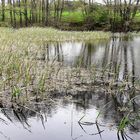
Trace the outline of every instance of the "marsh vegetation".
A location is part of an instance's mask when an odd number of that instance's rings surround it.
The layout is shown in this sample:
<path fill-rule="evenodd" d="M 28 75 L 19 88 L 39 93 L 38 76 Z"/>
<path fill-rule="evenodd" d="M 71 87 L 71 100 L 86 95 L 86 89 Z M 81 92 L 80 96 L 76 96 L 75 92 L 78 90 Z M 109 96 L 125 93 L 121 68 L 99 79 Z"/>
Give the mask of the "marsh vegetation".
<path fill-rule="evenodd" d="M 2 140 L 9 139 L 18 140 L 21 134 L 23 139 L 45 139 L 47 138 L 51 140 L 60 139 L 64 140 L 68 139 L 85 139 L 90 140 L 94 138 L 99 139 L 108 139 L 110 136 L 117 140 L 126 139 L 131 139 L 138 140 L 140 135 L 139 130 L 140 116 L 140 112 L 139 108 L 140 104 L 140 73 L 139 71 L 140 67 L 139 56 L 140 50 L 139 46 L 140 40 L 139 33 L 113 34 L 109 32 L 76 32 L 62 31 L 50 28 L 37 28 L 32 28 L 15 29 L 9 28 L 0 28 L 0 45 L 1 43 L 0 51 L 0 105 L 1 109 L 0 116 L 1 125 L 0 130 L 1 134 L 0 136 Z M 12 133 L 14 129 L 17 130 L 18 134 Z M 40 130 L 41 135 L 38 135 L 38 130 Z M 62 131 L 57 127 L 61 127 Z M 21 128 L 21 130 L 16 129 Z"/>

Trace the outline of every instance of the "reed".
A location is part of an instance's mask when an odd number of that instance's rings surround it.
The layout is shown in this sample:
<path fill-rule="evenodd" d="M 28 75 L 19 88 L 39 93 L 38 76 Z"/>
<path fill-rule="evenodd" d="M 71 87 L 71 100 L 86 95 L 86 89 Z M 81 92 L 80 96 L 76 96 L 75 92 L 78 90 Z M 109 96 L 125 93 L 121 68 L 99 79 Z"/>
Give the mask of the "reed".
<path fill-rule="evenodd" d="M 79 58 L 79 62 L 75 68 L 67 68 L 63 66 L 61 62 L 56 62 L 57 54 L 52 60 L 48 60 L 46 54 L 41 54 L 44 53 L 44 45 L 50 43 L 52 44 L 57 42 L 74 41 L 91 41 L 95 42 L 100 39 L 108 39 L 111 37 L 111 33 L 107 32 L 76 32 L 62 31 L 50 28 L 24 28 L 16 30 L 9 28 L 0 28 L 0 45 L 1 43 L 0 52 L 0 92 L 11 96 L 12 100 L 14 98 L 19 99 L 19 97 L 23 98 L 29 101 L 31 97 L 39 98 L 43 99 L 50 95 L 51 92 L 55 91 L 59 92 L 61 91 L 72 92 L 82 90 L 91 90 L 94 85 L 103 86 L 114 95 L 114 90 L 112 90 L 113 85 L 115 82 L 115 75 L 109 79 L 108 74 L 110 72 L 108 67 L 102 69 L 97 69 L 96 65 L 91 66 L 86 68 L 81 68 L 82 62 L 81 58 Z M 106 84 L 110 86 L 105 87 Z"/>
<path fill-rule="evenodd" d="M 94 42 L 99 39 L 108 39 L 111 37 L 111 33 L 110 32 L 94 31 L 93 32 L 89 31 L 80 32 L 72 31 L 63 31 L 51 28 L 41 28 L 34 27 L 30 28 L 22 28 L 17 30 L 9 28 L 0 28 L 1 35 L 0 36 L 0 41 L 12 43 L 21 44 L 25 44 L 27 45 L 32 43 L 35 44 L 39 45 L 44 43 L 45 42 L 52 42 L 75 41 L 94 41 Z"/>

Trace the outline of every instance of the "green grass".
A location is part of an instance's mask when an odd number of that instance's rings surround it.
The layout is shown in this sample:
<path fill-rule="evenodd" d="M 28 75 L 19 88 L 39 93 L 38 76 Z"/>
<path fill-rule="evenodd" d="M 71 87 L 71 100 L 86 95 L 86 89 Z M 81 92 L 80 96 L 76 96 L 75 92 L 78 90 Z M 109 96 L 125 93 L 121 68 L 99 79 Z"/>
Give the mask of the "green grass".
<path fill-rule="evenodd" d="M 134 22 L 140 22 L 140 13 L 137 13 L 134 19 Z"/>
<path fill-rule="evenodd" d="M 65 11 L 64 13 L 63 11 L 62 17 L 62 21 L 67 22 L 83 22 L 84 21 L 84 17 L 81 11 L 72 11 L 68 12 L 70 11 Z"/>

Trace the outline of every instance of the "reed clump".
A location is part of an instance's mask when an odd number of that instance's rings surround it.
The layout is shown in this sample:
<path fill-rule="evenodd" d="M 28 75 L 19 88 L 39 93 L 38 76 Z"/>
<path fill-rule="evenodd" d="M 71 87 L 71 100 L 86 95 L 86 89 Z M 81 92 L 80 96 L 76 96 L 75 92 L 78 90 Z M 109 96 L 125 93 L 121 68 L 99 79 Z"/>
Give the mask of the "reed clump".
<path fill-rule="evenodd" d="M 44 53 L 44 45 L 50 43 L 62 42 L 69 41 L 85 41 L 92 40 L 92 41 L 100 39 L 110 38 L 111 34 L 110 33 L 96 32 L 76 32 L 60 31 L 55 29 L 49 28 L 43 29 L 45 28 L 26 28 L 16 30 L 9 28 L 0 28 L 0 45 L 1 43 L 0 52 L 0 90 L 1 96 L 10 97 L 11 100 L 19 100 L 23 102 L 26 101 L 35 100 L 37 101 L 47 99 L 53 93 L 69 93 L 73 94 L 77 91 L 84 91 L 91 90 L 98 86 L 104 86 L 108 85 L 107 90 L 108 93 L 111 92 L 113 93 L 112 87 L 114 86 L 113 83 L 115 84 L 115 80 L 107 80 L 108 73 L 107 69 L 103 70 L 96 69 L 96 66 L 92 66 L 85 69 L 80 66 L 80 63 L 77 67 L 71 68 L 63 66 L 63 63 L 55 60 L 57 56 L 51 59 L 52 60 L 47 59 L 48 55 Z"/>
<path fill-rule="evenodd" d="M 94 41 L 100 39 L 107 39 L 111 37 L 111 33 L 110 32 L 94 31 L 95 32 L 87 31 L 83 32 L 69 31 L 61 31 L 56 29 L 50 28 L 41 28 L 34 27 L 30 28 L 23 28 L 15 30 L 16 29 L 6 28 L 0 28 L 1 35 L 0 36 L 0 40 L 3 41 L 7 41 L 18 42 L 22 43 L 23 42 L 30 43 L 34 43 L 38 45 L 39 44 L 46 42 L 52 42 L 75 41 Z"/>

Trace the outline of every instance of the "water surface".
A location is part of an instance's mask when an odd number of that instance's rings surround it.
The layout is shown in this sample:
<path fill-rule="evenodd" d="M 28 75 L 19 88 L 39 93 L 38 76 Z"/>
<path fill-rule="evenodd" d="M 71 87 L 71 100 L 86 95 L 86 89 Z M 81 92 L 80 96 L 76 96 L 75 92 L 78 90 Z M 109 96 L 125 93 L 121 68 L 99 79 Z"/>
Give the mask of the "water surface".
<path fill-rule="evenodd" d="M 139 119 L 135 121 L 134 126 L 129 125 L 125 130 L 124 134 L 117 134 L 117 130 L 119 123 L 126 114 L 126 112 L 119 112 L 114 100 L 101 92 L 100 88 L 98 94 L 93 92 L 83 92 L 76 95 L 72 97 L 66 97 L 69 99 L 59 99 L 59 97 L 55 98 L 53 103 L 50 104 L 46 103 L 39 103 L 31 106 L 32 110 L 22 107 L 15 109 L 1 108 L 0 115 L 0 139 L 3 140 L 40 140 L 78 140 L 76 139 L 83 140 L 107 140 L 111 139 L 115 140 L 128 139 L 140 140 L 140 123 Z M 41 46 L 41 50 L 38 52 L 38 56 L 39 60 L 51 60 L 55 59 L 60 62 L 67 67 L 78 67 L 87 68 L 94 65 L 100 69 L 108 68 L 110 73 L 118 73 L 118 79 L 122 80 L 126 80 L 128 75 L 132 77 L 131 81 L 134 82 L 135 80 L 140 78 L 140 37 L 126 37 L 122 38 L 113 38 L 109 40 L 103 40 L 99 42 L 88 43 L 78 42 L 52 43 Z M 137 104 L 131 104 L 131 108 L 134 114 L 139 114 L 139 99 L 137 99 Z M 102 112 L 97 122 L 96 123 L 96 118 L 101 110 Z M 78 121 L 83 118 L 80 122 Z M 104 104 L 106 106 L 103 108 Z"/>

